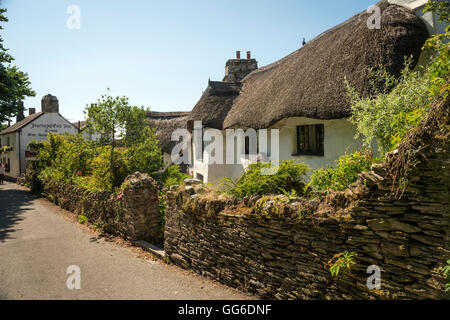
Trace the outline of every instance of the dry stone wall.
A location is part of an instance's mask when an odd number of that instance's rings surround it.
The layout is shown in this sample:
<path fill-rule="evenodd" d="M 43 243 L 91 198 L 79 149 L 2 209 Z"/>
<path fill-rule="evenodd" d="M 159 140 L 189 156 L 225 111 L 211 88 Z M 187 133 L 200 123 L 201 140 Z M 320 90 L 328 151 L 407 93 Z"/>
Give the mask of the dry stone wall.
<path fill-rule="evenodd" d="M 212 200 L 205 196 L 205 186 L 189 186 L 171 190 L 167 195 L 167 203 L 165 237 L 165 250 L 172 263 L 218 280 L 228 285 L 255 293 L 265 298 L 290 299 L 449 299 L 449 294 L 444 292 L 445 279 L 442 274 L 442 268 L 450 257 L 450 214 L 448 208 L 450 179 L 448 149 L 448 141 L 433 146 L 432 154 L 416 167 L 412 180 L 401 198 L 392 196 L 392 181 L 386 171 L 386 164 L 373 167 L 371 172 L 360 174 L 357 182 L 344 192 L 334 193 L 324 198 L 313 200 L 286 198 L 282 196 L 261 199 L 257 197 L 227 200 Z M 331 276 L 328 263 L 333 256 L 346 251 L 356 252 L 355 263 L 350 270 L 342 268 L 336 278 Z M 369 275 L 366 268 L 376 264 L 381 270 L 381 288 L 371 290 L 366 286 Z"/>
<path fill-rule="evenodd" d="M 161 235 L 160 219 L 158 203 L 158 194 L 157 183 L 149 176 L 145 174 L 141 174 L 137 172 L 126 179 L 122 187 L 122 193 L 118 194 L 113 194 L 109 192 L 92 192 L 82 188 L 75 187 L 69 184 L 61 182 L 45 182 L 43 195 L 58 205 L 67 210 L 86 217 L 91 223 L 100 225 L 107 232 L 112 234 L 119 235 L 131 240 L 143 240 L 157 244 L 161 242 Z"/>

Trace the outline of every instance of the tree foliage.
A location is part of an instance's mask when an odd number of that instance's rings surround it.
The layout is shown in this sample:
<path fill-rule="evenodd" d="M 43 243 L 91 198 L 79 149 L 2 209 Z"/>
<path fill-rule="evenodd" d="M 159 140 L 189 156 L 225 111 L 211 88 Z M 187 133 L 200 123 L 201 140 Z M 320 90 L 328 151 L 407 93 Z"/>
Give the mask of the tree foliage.
<path fill-rule="evenodd" d="M 148 126 L 146 114 L 150 111 L 142 107 L 132 106 L 129 103 L 129 98 L 125 96 L 121 97 L 112 97 L 108 88 L 107 94 L 103 94 L 99 100 L 95 103 L 87 106 L 85 109 L 87 129 L 90 133 L 98 133 L 101 135 L 100 144 L 108 147 L 109 153 L 109 159 L 104 153 L 98 161 L 104 165 L 107 171 L 103 174 L 109 178 L 108 187 L 112 188 L 120 186 L 123 181 L 123 167 L 127 166 L 127 172 L 140 171 L 153 175 L 160 170 L 163 164 L 161 151 L 154 133 Z M 117 150 L 118 147 L 125 149 Z"/>
<path fill-rule="evenodd" d="M 8 49 L 5 48 L 3 44 L 3 39 L 0 34 L 0 123 L 5 121 L 23 111 L 23 106 L 19 103 L 28 96 L 35 96 L 35 92 L 30 87 L 31 83 L 27 73 L 23 72 L 16 66 L 12 65 L 14 58 L 8 53 Z M 0 8 L 0 22 L 7 22 L 8 20 L 5 14 L 7 10 Z M 0 32 L 4 27 L 0 24 Z"/>
<path fill-rule="evenodd" d="M 102 137 L 99 142 L 85 139 L 82 135 L 62 135 L 49 133 L 46 141 L 34 141 L 29 144 L 30 148 L 38 151 L 38 161 L 32 162 L 32 168 L 42 181 L 62 181 L 92 190 L 100 190 L 115 191 L 120 187 L 127 176 L 137 171 L 151 175 L 162 184 L 171 183 L 177 184 L 185 176 L 180 173 L 178 167 L 169 167 L 168 171 L 163 170 L 162 154 L 153 130 L 149 128 L 146 122 L 146 115 L 149 110 L 128 105 L 128 97 L 119 97 L 113 98 L 108 94 L 102 96 L 97 103 L 86 108 L 88 128 L 92 133 L 101 133 Z"/>

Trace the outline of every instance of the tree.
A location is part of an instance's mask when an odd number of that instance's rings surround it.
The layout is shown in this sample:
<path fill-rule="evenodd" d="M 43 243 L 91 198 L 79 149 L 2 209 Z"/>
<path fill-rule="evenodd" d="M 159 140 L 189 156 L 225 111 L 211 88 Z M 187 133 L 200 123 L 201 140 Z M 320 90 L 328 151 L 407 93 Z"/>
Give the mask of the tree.
<path fill-rule="evenodd" d="M 3 40 L 0 35 L 0 123 L 5 121 L 23 111 L 23 107 L 20 103 L 26 96 L 35 96 L 36 93 L 30 88 L 31 83 L 28 77 L 28 74 L 19 70 L 16 66 L 10 65 L 14 59 L 7 51 L 3 44 Z M 7 22 L 8 20 L 5 14 L 7 10 L 0 8 L 0 22 Z M 0 30 L 4 29 L 0 24 Z"/>
<path fill-rule="evenodd" d="M 128 97 L 112 97 L 108 88 L 107 94 L 103 94 L 97 103 L 87 106 L 84 112 L 87 116 L 87 130 L 92 133 L 97 133 L 101 134 L 100 143 L 109 147 L 108 175 L 111 177 L 111 185 L 114 187 L 120 186 L 123 181 L 123 165 L 129 166 L 129 170 L 140 171 L 151 174 L 159 170 L 162 165 L 162 156 L 155 135 L 146 122 L 146 117 L 149 110 L 144 108 L 130 105 Z M 123 149 L 127 149 L 125 153 Z M 120 147 L 121 150 L 116 150 Z"/>
<path fill-rule="evenodd" d="M 130 146 L 127 152 L 129 169 L 132 172 L 138 171 L 150 174 L 151 176 L 156 177 L 158 171 L 160 171 L 163 166 L 163 160 L 161 150 L 158 145 L 158 141 L 152 129 L 147 127 L 142 130 L 140 139 L 136 139 L 134 143 Z"/>

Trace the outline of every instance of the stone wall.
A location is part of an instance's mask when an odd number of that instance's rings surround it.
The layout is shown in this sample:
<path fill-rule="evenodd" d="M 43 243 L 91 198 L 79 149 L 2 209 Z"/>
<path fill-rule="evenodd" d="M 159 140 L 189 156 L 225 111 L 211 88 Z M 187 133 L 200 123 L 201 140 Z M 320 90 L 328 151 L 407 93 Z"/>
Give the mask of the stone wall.
<path fill-rule="evenodd" d="M 385 171 L 389 169 L 387 164 L 375 166 L 371 172 L 360 174 L 357 182 L 344 192 L 334 193 L 316 200 L 283 197 L 232 199 L 219 200 L 208 197 L 206 188 L 202 186 L 189 186 L 171 190 L 167 195 L 167 203 L 165 237 L 165 250 L 171 262 L 186 269 L 190 269 L 234 287 L 257 294 L 265 298 L 290 299 L 448 299 L 449 295 L 443 291 L 446 281 L 442 274 L 442 268 L 450 257 L 450 213 L 448 209 L 450 178 L 448 146 L 449 142 L 446 138 L 430 147 L 431 153 L 416 166 L 406 189 L 401 197 L 392 195 L 392 176 Z M 350 271 L 343 267 L 337 277 L 331 277 L 329 261 L 333 256 L 346 251 L 357 253 Z M 375 265 L 381 269 L 381 289 L 369 290 L 367 286 L 367 267 Z"/>
<path fill-rule="evenodd" d="M 65 209 L 88 218 L 89 222 L 100 226 L 107 232 L 115 235 L 119 235 L 131 240 L 144 240 L 156 244 L 161 243 L 162 231 L 161 233 L 157 183 L 151 177 L 145 174 L 141 174 L 137 172 L 127 178 L 122 186 L 122 192 L 118 194 L 113 194 L 109 192 L 90 192 L 85 189 L 75 187 L 69 184 L 58 182 L 50 182 L 44 183 L 44 196 L 56 204 Z"/>

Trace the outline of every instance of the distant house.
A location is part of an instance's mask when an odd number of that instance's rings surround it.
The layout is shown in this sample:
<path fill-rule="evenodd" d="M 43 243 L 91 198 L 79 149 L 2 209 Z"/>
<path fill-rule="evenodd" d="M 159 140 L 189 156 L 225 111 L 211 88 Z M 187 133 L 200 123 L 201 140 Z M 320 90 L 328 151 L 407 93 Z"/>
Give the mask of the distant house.
<path fill-rule="evenodd" d="M 159 141 L 159 146 L 162 151 L 164 162 L 164 166 L 167 167 L 172 164 L 171 153 L 173 148 L 177 142 L 171 140 L 172 132 L 178 129 L 185 129 L 188 120 L 189 112 L 152 112 L 154 111 L 148 113 L 148 123 L 151 128 L 155 129 L 156 137 Z"/>
<path fill-rule="evenodd" d="M 86 121 L 79 121 L 77 122 L 72 122 L 73 125 L 78 129 L 78 133 L 82 134 L 84 138 L 89 140 L 96 141 L 100 140 L 101 138 L 101 134 L 97 133 L 92 133 L 88 132 L 87 128 Z"/>
<path fill-rule="evenodd" d="M 78 134 L 77 128 L 62 116 L 59 112 L 59 104 L 57 98 L 49 94 L 43 97 L 41 101 L 42 111 L 37 113 L 34 108 L 29 108 L 29 116 L 25 117 L 21 113 L 17 118 L 17 122 L 11 126 L 0 132 L 0 145 L 4 151 L 0 155 L 0 162 L 6 164 L 7 170 L 6 175 L 11 178 L 17 178 L 20 174 L 24 173 L 28 166 L 29 162 L 36 159 L 36 155 L 33 150 L 28 149 L 28 145 L 31 141 L 36 140 L 41 141 L 47 139 L 47 134 L 51 132 L 63 134 L 63 133 Z"/>
<path fill-rule="evenodd" d="M 406 57 L 413 56 L 415 62 L 419 61 L 422 46 L 431 33 L 438 33 L 441 26 L 435 23 L 435 16 L 422 16 L 421 11 L 425 1 L 381 1 L 378 5 L 382 11 L 380 29 L 371 29 L 366 25 L 371 14 L 365 11 L 356 15 L 343 23 L 321 34 L 301 48 L 280 60 L 259 69 L 248 52 L 247 59 L 241 59 L 239 55 L 226 63 L 226 77 L 221 81 L 211 81 L 189 116 L 188 127 L 191 131 L 195 121 L 202 121 L 204 129 L 212 128 L 224 131 L 228 129 L 279 129 L 279 159 L 303 162 L 313 169 L 329 166 L 343 154 L 362 147 L 362 141 L 354 139 L 356 130 L 348 120 L 352 113 L 346 94 L 345 79 L 364 97 L 374 94 L 372 86 L 368 79 L 368 68 L 385 67 L 388 72 L 399 75 Z M 210 154 L 203 151 L 207 143 L 203 140 L 200 146 L 192 139 L 193 155 L 200 149 L 204 159 L 194 159 L 190 169 L 195 177 L 209 183 L 214 183 L 224 177 L 238 178 L 246 166 L 245 161 L 237 161 L 231 165 L 209 163 Z M 248 160 L 249 149 L 246 145 L 243 157 Z M 400 6 L 389 2 L 401 2 Z M 225 147 L 224 160 L 228 151 Z"/>

